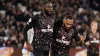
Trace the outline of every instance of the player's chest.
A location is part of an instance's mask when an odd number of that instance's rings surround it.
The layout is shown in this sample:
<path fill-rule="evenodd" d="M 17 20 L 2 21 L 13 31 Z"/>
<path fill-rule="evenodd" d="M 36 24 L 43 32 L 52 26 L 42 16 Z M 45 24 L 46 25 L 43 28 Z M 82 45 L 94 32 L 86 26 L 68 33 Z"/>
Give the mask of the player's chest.
<path fill-rule="evenodd" d="M 96 34 L 90 33 L 89 36 L 90 40 L 99 40 L 100 36 L 99 33 L 94 33 Z"/>
<path fill-rule="evenodd" d="M 58 32 L 58 36 L 59 34 L 58 38 L 68 40 L 72 39 L 74 35 L 74 31 L 75 30 L 71 29 L 67 32 L 62 28 L 60 28 Z"/>
<path fill-rule="evenodd" d="M 40 28 L 53 28 L 54 24 L 54 19 L 51 17 L 45 17 L 47 18 L 42 17 L 40 19 L 39 17 L 38 23 Z"/>

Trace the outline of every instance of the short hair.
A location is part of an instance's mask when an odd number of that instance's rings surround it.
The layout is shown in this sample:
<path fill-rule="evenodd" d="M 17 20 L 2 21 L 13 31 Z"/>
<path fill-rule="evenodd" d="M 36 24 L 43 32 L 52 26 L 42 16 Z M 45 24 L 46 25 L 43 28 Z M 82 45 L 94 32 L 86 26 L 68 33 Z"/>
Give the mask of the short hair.
<path fill-rule="evenodd" d="M 43 1 L 40 6 L 42 7 L 41 10 L 44 10 L 44 6 L 47 4 L 52 3 L 50 1 L 46 0 L 47 1 Z"/>
<path fill-rule="evenodd" d="M 51 3 L 51 2 L 47 0 L 48 1 L 44 1 L 43 4 L 44 5 L 49 4 L 47 3 Z"/>
<path fill-rule="evenodd" d="M 97 21 L 96 22 L 95 20 L 91 22 L 91 25 L 95 24 L 94 23 L 98 24 Z"/>
<path fill-rule="evenodd" d="M 73 20 L 73 17 L 70 15 L 66 15 L 68 16 L 65 16 L 64 20 L 68 19 Z"/>

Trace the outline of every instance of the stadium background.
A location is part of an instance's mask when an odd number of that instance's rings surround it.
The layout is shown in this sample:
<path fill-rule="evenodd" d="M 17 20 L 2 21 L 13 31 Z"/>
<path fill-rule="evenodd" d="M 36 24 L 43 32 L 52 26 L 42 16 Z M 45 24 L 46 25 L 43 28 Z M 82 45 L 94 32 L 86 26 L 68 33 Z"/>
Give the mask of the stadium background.
<path fill-rule="evenodd" d="M 1 50 L 6 49 L 2 47 L 13 47 L 10 49 L 13 49 L 13 52 L 18 53 L 16 52 L 20 53 L 21 56 L 21 50 L 23 42 L 24 42 L 22 34 L 22 31 L 27 22 L 29 18 L 39 13 L 41 13 L 41 6 L 44 1 L 48 1 L 46 0 L 0 0 L 0 54 L 2 54 Z M 54 11 L 56 18 L 57 19 L 62 19 L 67 15 L 73 15 L 74 20 L 75 20 L 74 22 L 79 33 L 80 34 L 84 36 L 85 36 L 85 35 L 90 28 L 90 23 L 92 20 L 96 20 L 99 23 L 98 30 L 100 33 L 100 1 L 98 0 L 49 0 L 53 3 Z M 83 44 L 80 44 L 81 48 L 84 49 L 84 48 Z M 74 53 L 79 50 L 76 49 L 75 49 L 76 51 Z M 72 50 L 71 53 L 73 53 Z M 80 50 L 82 49 L 78 49 Z M 11 55 L 13 55 L 12 53 Z"/>

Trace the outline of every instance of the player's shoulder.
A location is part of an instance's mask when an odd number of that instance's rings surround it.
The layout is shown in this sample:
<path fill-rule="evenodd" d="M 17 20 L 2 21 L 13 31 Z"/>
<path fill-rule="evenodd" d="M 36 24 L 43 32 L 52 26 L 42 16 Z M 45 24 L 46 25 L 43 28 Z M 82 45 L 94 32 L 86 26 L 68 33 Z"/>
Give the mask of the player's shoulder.
<path fill-rule="evenodd" d="M 60 27 L 63 23 L 64 22 L 60 19 L 56 19 L 55 22 L 54 27 L 57 28 L 55 27 Z"/>
<path fill-rule="evenodd" d="M 35 15 L 31 17 L 30 18 L 27 22 L 28 23 L 34 23 L 38 21 L 39 15 L 38 13 L 37 15 Z"/>
<path fill-rule="evenodd" d="M 40 15 L 41 14 L 38 14 L 33 16 L 30 18 L 34 19 L 38 18 Z"/>
<path fill-rule="evenodd" d="M 62 24 L 63 22 L 63 20 L 61 19 L 55 19 L 55 23 L 58 24 Z"/>

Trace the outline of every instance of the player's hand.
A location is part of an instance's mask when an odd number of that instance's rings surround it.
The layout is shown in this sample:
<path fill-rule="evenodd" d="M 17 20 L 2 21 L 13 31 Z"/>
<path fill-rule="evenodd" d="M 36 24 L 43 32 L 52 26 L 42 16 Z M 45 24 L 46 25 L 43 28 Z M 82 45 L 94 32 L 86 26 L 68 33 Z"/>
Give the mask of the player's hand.
<path fill-rule="evenodd" d="M 33 48 L 31 44 L 27 41 L 26 43 L 28 51 L 33 52 L 34 49 Z"/>
<path fill-rule="evenodd" d="M 89 40 L 88 42 L 85 43 L 85 45 L 89 46 L 90 44 Z"/>
<path fill-rule="evenodd" d="M 84 42 L 85 39 L 83 35 L 78 36 L 80 37 L 80 41 Z"/>

